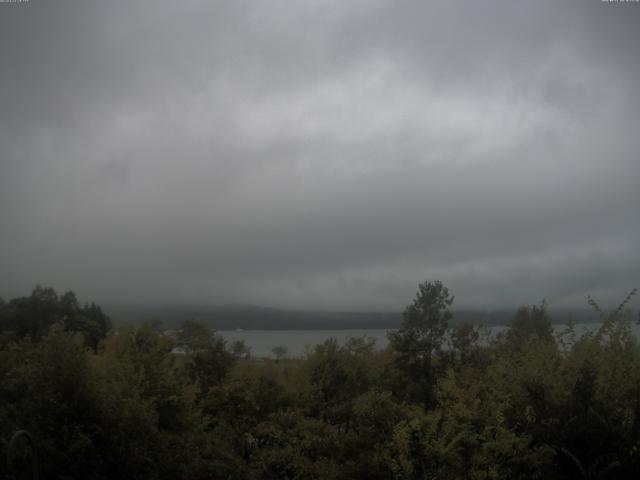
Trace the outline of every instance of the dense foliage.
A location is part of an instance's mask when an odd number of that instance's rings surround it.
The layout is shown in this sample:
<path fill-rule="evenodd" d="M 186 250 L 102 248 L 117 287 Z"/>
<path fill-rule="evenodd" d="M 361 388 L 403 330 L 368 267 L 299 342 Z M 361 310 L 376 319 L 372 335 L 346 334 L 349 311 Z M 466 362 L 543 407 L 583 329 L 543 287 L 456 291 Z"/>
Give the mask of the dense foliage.
<path fill-rule="evenodd" d="M 518 309 L 509 328 L 495 338 L 468 324 L 448 329 L 452 297 L 440 282 L 421 284 L 415 300 L 405 311 L 402 328 L 390 336 L 390 347 L 379 351 L 371 339 L 355 337 L 342 346 L 332 339 L 309 350 L 304 358 L 252 359 L 243 344 L 228 346 L 220 336 L 194 322 L 186 322 L 178 331 L 166 331 L 156 324 L 110 330 L 108 319 L 97 306 L 79 306 L 72 292 L 59 296 L 51 289 L 36 288 L 31 296 L 0 303 L 0 448 L 4 449 L 11 433 L 24 427 L 36 438 L 43 478 L 105 479 L 110 478 L 166 479 L 531 479 L 634 478 L 640 469 L 640 351 L 623 308 L 605 316 L 599 329 L 579 337 L 571 326 L 554 335 L 544 304 Z"/>

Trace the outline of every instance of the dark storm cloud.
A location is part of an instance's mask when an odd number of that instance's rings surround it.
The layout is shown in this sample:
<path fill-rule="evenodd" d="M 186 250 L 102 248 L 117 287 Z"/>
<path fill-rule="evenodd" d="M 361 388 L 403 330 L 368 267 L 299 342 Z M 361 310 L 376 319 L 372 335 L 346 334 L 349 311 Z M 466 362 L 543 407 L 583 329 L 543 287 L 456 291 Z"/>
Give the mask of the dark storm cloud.
<path fill-rule="evenodd" d="M 514 305 L 546 298 L 554 305 L 581 304 L 587 292 L 613 303 L 640 278 L 638 119 L 640 108 L 638 51 L 640 6 L 597 2 L 135 2 L 32 2 L 0 5 L 0 225 L 0 296 L 22 295 L 38 282 L 76 290 L 81 296 L 104 300 L 246 302 L 314 308 L 399 309 L 409 301 L 419 280 L 442 278 L 462 306 Z"/>

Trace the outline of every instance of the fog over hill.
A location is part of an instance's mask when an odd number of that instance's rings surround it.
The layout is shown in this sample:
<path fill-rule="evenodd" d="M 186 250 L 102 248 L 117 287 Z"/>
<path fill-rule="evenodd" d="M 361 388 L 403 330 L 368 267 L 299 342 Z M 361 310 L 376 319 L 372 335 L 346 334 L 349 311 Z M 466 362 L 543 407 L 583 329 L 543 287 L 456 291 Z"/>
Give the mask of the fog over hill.
<path fill-rule="evenodd" d="M 398 328 L 402 319 L 402 312 L 361 311 L 357 312 L 291 310 L 245 305 L 221 306 L 188 306 L 184 305 L 162 306 L 141 306 L 117 304 L 106 304 L 105 308 L 115 325 L 136 324 L 151 320 L 159 320 L 168 328 L 176 327 L 184 320 L 197 320 L 217 330 L 251 329 L 256 330 L 323 330 L 352 329 L 391 329 Z M 500 309 L 491 311 L 481 310 L 453 309 L 452 325 L 462 322 L 488 326 L 508 324 L 514 315 L 515 309 Z M 562 309 L 549 311 L 552 321 L 558 325 L 571 321 L 578 323 L 588 323 L 600 321 L 596 311 L 585 309 Z"/>

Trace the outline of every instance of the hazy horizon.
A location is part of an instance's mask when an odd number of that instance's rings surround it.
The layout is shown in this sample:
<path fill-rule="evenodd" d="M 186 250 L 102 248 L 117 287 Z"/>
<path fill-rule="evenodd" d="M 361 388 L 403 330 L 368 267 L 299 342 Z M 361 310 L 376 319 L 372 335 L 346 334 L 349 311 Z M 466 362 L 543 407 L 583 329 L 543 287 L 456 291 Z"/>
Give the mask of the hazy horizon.
<path fill-rule="evenodd" d="M 81 301 L 152 304 L 165 303 L 249 304 L 279 308 L 336 311 L 400 311 L 412 300 L 419 282 L 440 279 L 456 297 L 454 308 L 509 308 L 546 299 L 552 308 L 585 308 L 588 293 L 605 307 L 615 307 L 640 280 L 640 137 L 637 132 L 640 121 L 640 8 L 633 2 L 488 1 L 414 2 L 410 1 L 184 2 L 32 1 L 0 5 L 0 298 L 28 295 L 36 283 L 75 291 Z"/>
<path fill-rule="evenodd" d="M 113 300 L 79 296 L 76 289 L 71 288 L 59 289 L 52 285 L 35 284 L 32 289 L 10 296 L 0 296 L 6 302 L 13 298 L 28 297 L 36 287 L 53 288 L 59 296 L 72 290 L 77 298 L 79 303 L 83 305 L 94 303 L 106 309 L 113 308 L 154 309 L 160 310 L 164 309 L 223 310 L 265 310 L 289 312 L 364 314 L 368 313 L 381 314 L 396 314 L 401 315 L 404 310 L 414 299 L 416 295 L 408 295 L 404 302 L 400 305 L 383 308 L 367 308 L 367 306 L 348 308 L 331 307 L 317 308 L 306 306 L 291 306 L 266 303 L 211 301 L 204 299 L 192 300 L 158 299 L 146 300 L 142 299 L 122 300 Z M 519 308 L 525 306 L 538 306 L 544 301 L 549 312 L 581 311 L 592 312 L 594 308 L 588 304 L 588 299 L 585 295 L 582 303 L 578 302 L 574 304 L 550 304 L 548 300 L 544 298 L 534 299 L 520 303 L 508 303 L 496 304 L 489 306 L 465 304 L 458 305 L 455 298 L 450 311 L 485 312 L 496 312 L 515 311 Z M 631 289 L 610 300 L 602 302 L 598 297 L 594 299 L 605 312 L 614 310 L 625 298 Z M 633 312 L 637 311 L 635 299 L 632 297 L 627 308 Z"/>

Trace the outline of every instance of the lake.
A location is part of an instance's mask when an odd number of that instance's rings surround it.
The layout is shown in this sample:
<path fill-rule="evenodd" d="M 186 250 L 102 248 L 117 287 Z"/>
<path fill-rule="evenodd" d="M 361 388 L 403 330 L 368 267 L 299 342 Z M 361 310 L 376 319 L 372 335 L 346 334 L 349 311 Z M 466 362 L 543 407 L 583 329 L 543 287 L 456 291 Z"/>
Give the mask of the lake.
<path fill-rule="evenodd" d="M 377 348 L 385 348 L 388 343 L 386 335 L 389 330 L 385 329 L 355 329 L 353 330 L 222 330 L 218 332 L 230 343 L 236 340 L 242 340 L 251 350 L 251 355 L 255 357 L 273 357 L 272 348 L 279 345 L 286 347 L 288 357 L 296 357 L 304 355 L 307 346 L 312 347 L 332 337 L 336 338 L 341 345 L 350 337 L 359 337 L 366 336 L 375 339 Z M 600 324 L 592 323 L 578 324 L 575 327 L 576 334 L 580 335 L 589 330 L 596 330 Z M 489 333 L 494 335 L 507 328 L 503 326 L 494 326 L 486 328 Z M 567 328 L 563 325 L 554 325 L 554 331 L 560 332 Z M 640 332 L 640 326 L 632 324 L 637 336 Z"/>
<path fill-rule="evenodd" d="M 255 357 L 273 357 L 271 350 L 274 346 L 281 345 L 287 348 L 287 356 L 297 357 L 303 355 L 307 346 L 313 347 L 332 337 L 336 338 L 341 345 L 350 337 L 358 337 L 367 336 L 375 339 L 377 348 L 385 348 L 388 342 L 386 337 L 387 329 L 358 329 L 356 330 L 242 330 L 218 331 L 229 343 L 241 339 L 251 350 L 251 355 Z"/>

